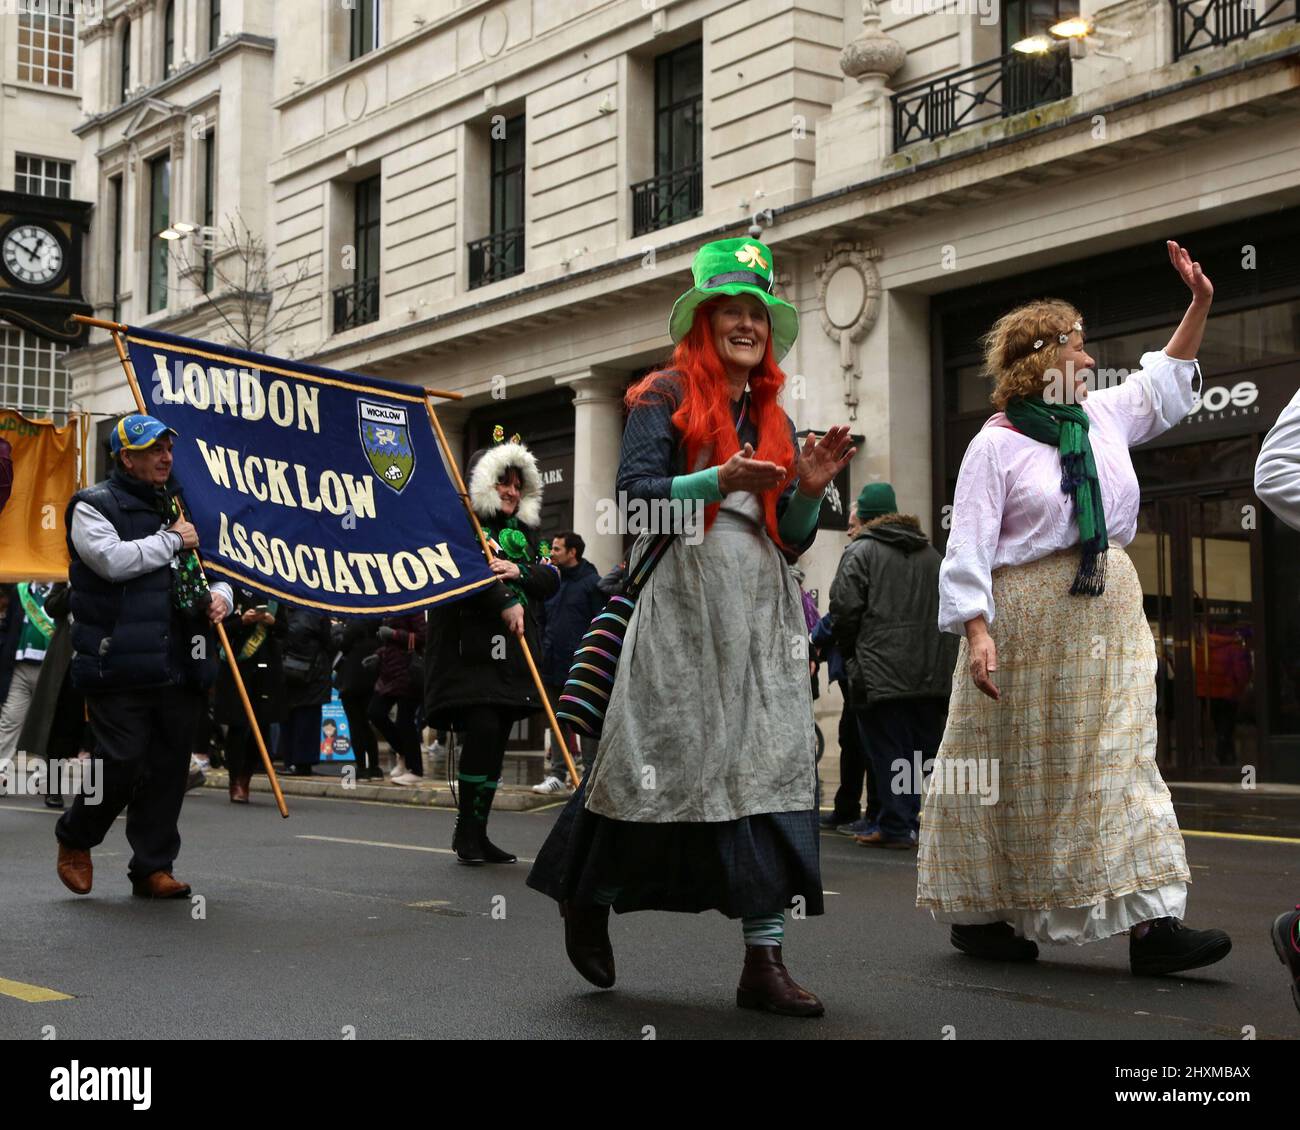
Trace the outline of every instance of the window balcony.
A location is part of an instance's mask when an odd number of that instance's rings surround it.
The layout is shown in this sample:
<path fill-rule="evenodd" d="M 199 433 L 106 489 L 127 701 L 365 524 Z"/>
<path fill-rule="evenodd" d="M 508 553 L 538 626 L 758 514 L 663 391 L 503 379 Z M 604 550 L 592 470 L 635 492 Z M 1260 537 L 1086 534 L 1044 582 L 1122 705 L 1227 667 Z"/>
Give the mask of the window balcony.
<path fill-rule="evenodd" d="M 1179 59 L 1189 54 L 1247 38 L 1258 30 L 1300 21 L 1300 3 L 1294 0 L 1183 0 L 1171 0 L 1174 22 L 1174 58 Z"/>
<path fill-rule="evenodd" d="M 702 162 L 693 164 L 632 185 L 633 203 L 633 236 L 640 235 L 670 226 L 702 214 Z"/>
<path fill-rule="evenodd" d="M 1013 52 L 893 93 L 894 152 L 914 143 L 945 137 L 964 128 L 993 119 L 1007 117 L 1037 106 L 1070 96 L 1072 89 L 1068 45 L 1063 43 L 1045 54 L 1033 55 Z"/>
<path fill-rule="evenodd" d="M 354 283 L 338 287 L 333 289 L 334 325 L 333 333 L 339 333 L 378 320 L 379 314 L 379 277 L 363 278 Z"/>
<path fill-rule="evenodd" d="M 473 289 L 517 275 L 524 271 L 524 226 L 520 226 L 503 230 L 468 244 L 469 262 L 469 288 Z"/>

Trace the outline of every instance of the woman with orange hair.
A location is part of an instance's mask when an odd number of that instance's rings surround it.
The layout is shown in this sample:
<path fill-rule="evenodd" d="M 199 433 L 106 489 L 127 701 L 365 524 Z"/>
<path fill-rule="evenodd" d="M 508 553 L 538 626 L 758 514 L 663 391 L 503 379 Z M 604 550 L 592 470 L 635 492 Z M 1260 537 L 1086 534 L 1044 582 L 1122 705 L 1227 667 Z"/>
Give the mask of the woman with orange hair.
<path fill-rule="evenodd" d="M 608 933 L 609 910 L 718 911 L 743 921 L 745 957 L 736 1004 L 788 1015 L 821 1016 L 822 1002 L 792 981 L 781 959 L 785 908 L 793 905 L 810 916 L 823 913 L 815 803 L 815 749 L 805 627 L 799 590 L 788 566 L 812 544 L 824 489 L 855 453 L 845 426 L 798 443 L 793 423 L 777 401 L 786 379 L 778 365 L 798 333 L 798 312 L 774 294 L 772 252 L 752 238 L 708 243 L 694 257 L 694 285 L 674 306 L 669 329 L 676 346 L 670 365 L 630 388 L 617 487 L 631 503 L 678 502 L 672 511 L 703 512 L 703 529 L 682 529 L 644 587 L 630 618 L 594 770 L 566 806 L 539 855 L 527 882 L 560 902 L 568 957 L 582 975 L 602 988 L 614 984 L 614 961 Z M 642 555 L 664 528 L 641 531 L 630 558 L 629 576 Z"/>
<path fill-rule="evenodd" d="M 1031 303 L 1005 314 L 984 338 L 986 371 L 994 380 L 994 414 L 971 442 L 959 471 L 946 554 L 940 573 L 939 628 L 962 636 L 947 724 L 922 805 L 917 903 L 951 926 L 950 942 L 969 956 L 1006 961 L 1034 961 L 1038 941 L 1080 944 L 1128 932 L 1131 972 L 1158 976 L 1207 965 L 1224 958 L 1232 945 L 1223 930 L 1192 930 L 1182 926 L 1190 875 L 1171 797 L 1156 765 L 1156 654 L 1137 571 L 1123 548 L 1135 538 L 1141 494 L 1129 450 L 1176 425 L 1194 405 L 1193 377 L 1214 289 L 1198 264 L 1172 240 L 1167 246 L 1172 265 L 1192 292 L 1191 304 L 1163 350 L 1149 352 L 1121 386 L 1088 391 L 1095 364 L 1085 349 L 1082 317 L 1072 305 L 1055 299 Z"/>

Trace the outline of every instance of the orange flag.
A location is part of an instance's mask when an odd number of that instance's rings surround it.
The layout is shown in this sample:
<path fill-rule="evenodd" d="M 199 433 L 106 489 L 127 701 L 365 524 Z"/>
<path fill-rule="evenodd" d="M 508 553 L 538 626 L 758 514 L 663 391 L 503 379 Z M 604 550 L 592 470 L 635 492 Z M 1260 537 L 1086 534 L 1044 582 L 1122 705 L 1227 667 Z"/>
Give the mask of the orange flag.
<path fill-rule="evenodd" d="M 74 420 L 60 429 L 50 421 L 31 420 L 11 409 L 0 410 L 0 436 L 12 446 L 13 482 L 11 498 L 0 513 L 0 582 L 67 580 L 69 560 L 66 544 L 65 510 L 72 495 L 78 488 L 78 423 Z"/>

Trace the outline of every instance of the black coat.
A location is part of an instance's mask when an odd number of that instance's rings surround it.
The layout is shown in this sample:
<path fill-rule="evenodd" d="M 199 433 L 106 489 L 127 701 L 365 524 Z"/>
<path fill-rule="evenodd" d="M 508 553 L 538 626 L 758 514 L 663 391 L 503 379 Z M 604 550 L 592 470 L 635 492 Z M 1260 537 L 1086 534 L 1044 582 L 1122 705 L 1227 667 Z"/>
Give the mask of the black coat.
<path fill-rule="evenodd" d="M 930 698 L 948 699 L 958 647 L 957 637 L 938 629 L 938 576 L 942 560 L 913 517 L 894 514 L 872 521 L 844 551 L 830 591 L 830 614 L 833 639 L 844 655 L 852 707 L 859 710 L 887 701 Z"/>
<path fill-rule="evenodd" d="M 460 729 L 463 708 L 477 705 L 497 707 L 503 715 L 516 721 L 542 708 L 542 703 L 517 639 L 510 635 L 500 613 L 514 599 L 504 583 L 498 581 L 478 594 L 452 604 L 433 606 L 428 615 L 428 635 L 426 645 L 426 724 L 439 729 Z M 518 582 L 528 599 L 525 608 L 525 637 L 536 663 L 542 656 L 539 608 L 560 587 L 556 568 L 548 564 L 541 564 L 537 553 L 538 538 L 535 530 L 524 529 L 533 563 Z"/>
<path fill-rule="evenodd" d="M 600 575 L 591 562 L 580 560 L 572 569 L 559 568 L 560 582 L 558 592 L 545 604 L 546 620 L 543 635 L 544 661 L 541 665 L 542 679 L 549 685 L 563 685 L 567 678 L 573 654 L 589 627 L 592 619 L 604 605 L 608 597 L 600 589 Z"/>
<path fill-rule="evenodd" d="M 15 664 L 15 657 L 18 640 L 24 620 L 24 615 L 16 584 L 4 584 L 0 588 L 7 592 L 9 598 L 3 626 L 0 626 L 0 707 L 2 707 L 9 689 Z"/>
<path fill-rule="evenodd" d="M 285 684 L 283 669 L 282 642 L 288 634 L 286 608 L 279 604 L 274 613 L 276 622 L 269 629 L 262 643 L 252 655 L 238 662 L 240 674 L 260 723 L 266 725 L 284 719 Z M 246 722 L 246 715 L 227 660 L 223 659 L 217 681 L 213 719 L 219 724 L 231 725 Z M 224 622 L 231 647 L 237 659 L 258 624 L 243 624 L 241 618 L 245 611 L 267 605 L 265 599 L 249 590 L 235 589 L 235 608 Z"/>
<path fill-rule="evenodd" d="M 285 689 L 284 709 L 286 713 L 301 706 L 325 704 L 331 698 L 331 673 L 334 655 L 331 626 L 328 617 L 297 608 L 280 606 L 286 620 L 286 634 L 281 644 L 283 657 Z"/>
<path fill-rule="evenodd" d="M 376 620 L 353 619 L 335 628 L 334 645 L 342 655 L 334 671 L 334 681 L 341 698 L 361 697 L 368 698 L 374 692 L 379 666 L 377 661 L 366 665 L 365 660 L 375 655 L 379 645 L 377 632 L 380 622 Z"/>

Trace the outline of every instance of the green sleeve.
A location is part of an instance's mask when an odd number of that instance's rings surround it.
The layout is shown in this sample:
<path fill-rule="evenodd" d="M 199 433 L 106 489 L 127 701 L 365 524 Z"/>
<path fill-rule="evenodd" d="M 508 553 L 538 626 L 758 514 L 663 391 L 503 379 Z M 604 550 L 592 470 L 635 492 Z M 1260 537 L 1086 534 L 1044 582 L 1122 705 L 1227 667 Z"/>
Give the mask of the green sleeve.
<path fill-rule="evenodd" d="M 778 533 L 787 544 L 796 544 L 802 542 L 815 527 L 821 506 L 821 497 L 811 498 L 805 495 L 796 487 L 792 493 L 778 524 Z"/>
<path fill-rule="evenodd" d="M 713 466 L 692 474 L 673 476 L 671 484 L 671 498 L 690 500 L 700 499 L 707 503 L 721 502 L 724 496 L 718 485 L 718 466 Z"/>

